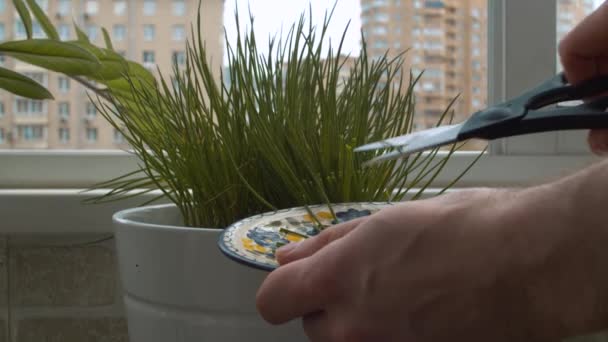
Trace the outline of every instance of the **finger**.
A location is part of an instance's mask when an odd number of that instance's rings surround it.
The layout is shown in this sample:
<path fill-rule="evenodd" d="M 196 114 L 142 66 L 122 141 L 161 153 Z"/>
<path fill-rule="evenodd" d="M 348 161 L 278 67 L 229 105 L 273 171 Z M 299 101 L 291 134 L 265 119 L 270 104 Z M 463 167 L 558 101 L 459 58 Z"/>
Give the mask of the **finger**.
<path fill-rule="evenodd" d="M 591 149 L 594 154 L 599 155 L 608 155 L 608 129 L 599 129 L 597 130 L 590 130 L 588 137 L 588 142 Z"/>
<path fill-rule="evenodd" d="M 297 243 L 291 243 L 277 250 L 276 254 L 277 260 L 281 266 L 297 260 L 308 257 L 312 255 L 330 243 L 342 237 L 359 225 L 362 222 L 367 219 L 367 217 L 363 217 L 333 226 L 326 229 L 316 236 Z"/>
<path fill-rule="evenodd" d="M 301 259 L 280 267 L 269 274 L 258 291 L 256 301 L 258 311 L 265 320 L 272 324 L 281 324 L 302 316 L 315 312 L 321 311 L 330 304 L 337 294 L 339 268 L 337 267 L 338 259 L 335 255 L 329 255 L 325 250 L 308 258 Z"/>
<path fill-rule="evenodd" d="M 608 3 L 605 3 L 588 16 L 571 31 L 566 35 L 559 45 L 559 54 L 568 79 L 573 84 L 600 74 L 608 73 L 608 56 L 605 45 L 598 42 L 603 42 L 608 41 L 608 31 L 605 24 L 608 23 Z"/>

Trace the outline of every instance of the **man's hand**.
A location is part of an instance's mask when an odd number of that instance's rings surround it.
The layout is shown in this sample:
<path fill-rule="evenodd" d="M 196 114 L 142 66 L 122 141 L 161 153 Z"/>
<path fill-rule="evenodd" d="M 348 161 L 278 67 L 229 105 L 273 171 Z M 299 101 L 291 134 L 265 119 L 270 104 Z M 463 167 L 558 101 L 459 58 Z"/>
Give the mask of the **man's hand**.
<path fill-rule="evenodd" d="M 577 83 L 596 76 L 608 74 L 608 2 L 605 2 L 600 8 L 583 20 L 577 27 L 567 34 L 560 44 L 559 48 L 559 52 L 562 64 L 568 80 L 572 83 Z M 591 130 L 589 136 L 588 141 L 591 148 L 594 153 L 604 155 L 608 153 L 608 130 Z"/>
<path fill-rule="evenodd" d="M 319 236 L 280 250 L 279 257 L 282 266 L 270 274 L 258 292 L 258 310 L 267 321 L 278 324 L 302 317 L 305 331 L 312 341 L 495 341 L 549 341 L 581 332 L 591 331 L 604 323 L 594 308 L 599 302 L 598 287 L 604 283 L 599 279 L 605 270 L 595 269 L 608 261 L 592 259 L 600 254 L 599 246 L 593 246 L 594 237 L 574 228 L 578 224 L 571 222 L 571 203 L 565 195 L 571 188 L 550 186 L 524 190 L 474 190 L 450 194 L 428 200 L 399 204 L 366 218 L 329 228 Z M 585 269 L 579 262 L 586 262 L 591 269 Z"/>

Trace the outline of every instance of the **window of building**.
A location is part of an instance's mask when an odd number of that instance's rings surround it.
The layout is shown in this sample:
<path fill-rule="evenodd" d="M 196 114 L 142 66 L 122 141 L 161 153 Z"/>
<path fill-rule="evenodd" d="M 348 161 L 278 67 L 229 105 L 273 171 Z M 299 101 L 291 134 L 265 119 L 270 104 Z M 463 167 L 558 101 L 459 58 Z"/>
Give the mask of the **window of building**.
<path fill-rule="evenodd" d="M 59 36 L 61 40 L 66 41 L 71 39 L 71 26 L 68 24 L 59 24 L 57 27 L 57 29 Z"/>
<path fill-rule="evenodd" d="M 0 13 L 3 13 L 6 9 L 6 0 L 0 0 Z"/>
<path fill-rule="evenodd" d="M 28 77 L 40 84 L 46 86 L 47 84 L 47 73 L 43 72 L 22 72 L 23 75 Z"/>
<path fill-rule="evenodd" d="M 25 116 L 41 116 L 46 113 L 44 113 L 45 106 L 42 100 L 35 100 L 22 98 L 18 97 L 15 101 L 14 111 L 16 115 Z"/>
<path fill-rule="evenodd" d="M 114 25 L 113 26 L 113 37 L 114 41 L 121 41 L 125 40 L 126 36 L 126 26 L 122 24 L 116 24 Z"/>
<path fill-rule="evenodd" d="M 86 104 L 86 116 L 90 118 L 92 118 L 96 116 L 97 114 L 97 109 L 94 103 L 88 102 Z"/>
<path fill-rule="evenodd" d="M 45 11 L 48 11 L 48 0 L 35 0 L 35 1 L 40 8 Z"/>
<path fill-rule="evenodd" d="M 86 0 L 85 7 L 85 13 L 92 16 L 98 14 L 99 10 L 99 4 L 97 0 Z"/>
<path fill-rule="evenodd" d="M 17 125 L 17 131 L 18 137 L 26 141 L 44 140 L 45 136 L 45 130 L 46 128 L 42 125 Z"/>
<path fill-rule="evenodd" d="M 114 127 L 113 134 L 113 139 L 114 143 L 119 144 L 121 144 L 125 142 L 126 140 L 121 132 L 115 128 Z"/>
<path fill-rule="evenodd" d="M 387 28 L 384 26 L 377 26 L 373 28 L 373 33 L 377 35 L 386 35 L 387 33 Z"/>
<path fill-rule="evenodd" d="M 143 11 L 144 15 L 149 16 L 155 15 L 156 11 L 156 0 L 144 0 L 143 3 Z"/>
<path fill-rule="evenodd" d="M 143 27 L 144 39 L 146 41 L 153 41 L 155 38 L 156 31 L 155 29 L 155 25 L 147 24 Z"/>
<path fill-rule="evenodd" d="M 65 101 L 63 101 L 58 103 L 58 113 L 61 119 L 68 119 L 70 114 L 70 103 Z"/>
<path fill-rule="evenodd" d="M 186 55 L 184 51 L 174 51 L 172 55 L 172 59 L 174 64 L 176 64 L 180 66 L 182 66 L 186 64 Z"/>
<path fill-rule="evenodd" d="M 155 55 L 154 51 L 144 51 L 143 54 L 143 62 L 147 64 L 154 64 L 155 62 Z"/>
<path fill-rule="evenodd" d="M 60 92 L 65 93 L 67 93 L 69 90 L 70 92 L 70 80 L 68 77 L 64 76 L 58 76 L 57 79 L 57 87 L 58 87 Z"/>
<path fill-rule="evenodd" d="M 2 118 L 5 114 L 5 107 L 4 102 L 0 102 L 0 118 Z"/>
<path fill-rule="evenodd" d="M 70 132 L 69 128 L 65 127 L 62 127 L 58 129 L 59 141 L 62 143 L 68 143 L 70 139 Z"/>
<path fill-rule="evenodd" d="M 97 142 L 98 138 L 98 129 L 96 128 L 92 128 L 88 127 L 90 128 L 86 128 L 86 138 L 87 142 L 92 143 Z"/>
<path fill-rule="evenodd" d="M 0 127 L 0 144 L 4 144 L 5 142 L 5 133 L 4 128 Z"/>
<path fill-rule="evenodd" d="M 126 0 L 114 0 L 113 3 L 113 11 L 115 15 L 120 16 L 124 16 L 126 13 L 127 9 L 127 5 Z"/>
<path fill-rule="evenodd" d="M 58 14 L 60 14 L 62 16 L 67 16 L 71 14 L 71 0 L 59 0 L 58 5 Z"/>
<path fill-rule="evenodd" d="M 0 53 L 0 66 L 4 66 L 4 65 L 6 61 L 6 56 L 4 54 Z"/>
<path fill-rule="evenodd" d="M 389 15 L 385 13 L 377 13 L 376 15 L 375 13 L 374 19 L 379 22 L 388 22 L 390 19 Z"/>
<path fill-rule="evenodd" d="M 90 24 L 86 25 L 86 33 L 88 37 L 91 42 L 95 42 L 97 40 L 98 34 L 98 27 L 94 24 Z"/>
<path fill-rule="evenodd" d="M 173 6 L 172 4 L 173 14 L 176 16 L 184 16 L 186 12 L 186 9 L 185 0 L 173 0 Z"/>
<path fill-rule="evenodd" d="M 5 25 L 4 23 L 0 23 L 0 41 L 2 41 L 6 40 L 5 29 Z"/>
<path fill-rule="evenodd" d="M 186 38 L 185 30 L 185 26 L 183 25 L 173 25 L 172 30 L 172 36 L 174 41 L 184 41 Z"/>

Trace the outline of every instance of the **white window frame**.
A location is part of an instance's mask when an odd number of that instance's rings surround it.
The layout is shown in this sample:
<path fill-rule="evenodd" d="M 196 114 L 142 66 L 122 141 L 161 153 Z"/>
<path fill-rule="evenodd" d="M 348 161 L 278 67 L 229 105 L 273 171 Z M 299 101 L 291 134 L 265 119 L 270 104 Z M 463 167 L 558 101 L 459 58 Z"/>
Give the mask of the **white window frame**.
<path fill-rule="evenodd" d="M 488 68 L 489 90 L 489 103 L 495 103 L 518 94 L 555 73 L 555 44 L 556 16 L 546 15 L 555 12 L 555 0 L 514 1 L 500 0 L 489 0 L 489 23 L 494 23 L 489 29 L 488 49 L 491 68 Z M 477 186 L 518 186 L 546 181 L 584 167 L 597 159 L 586 152 L 585 139 L 575 140 L 570 133 L 550 133 L 502 140 L 492 143 L 489 150 L 457 185 L 462 187 Z M 117 150 L 34 151 L 24 150 L 0 150 L 0 165 L 11 165 L 11 167 L 0 168 L 0 190 L 0 196 L 16 193 L 9 189 L 72 189 L 76 191 L 134 170 L 137 166 L 137 158 L 128 152 Z M 462 152 L 454 155 L 446 168 L 435 180 L 434 185 L 438 187 L 445 185 L 465 168 L 477 156 L 478 152 Z"/>

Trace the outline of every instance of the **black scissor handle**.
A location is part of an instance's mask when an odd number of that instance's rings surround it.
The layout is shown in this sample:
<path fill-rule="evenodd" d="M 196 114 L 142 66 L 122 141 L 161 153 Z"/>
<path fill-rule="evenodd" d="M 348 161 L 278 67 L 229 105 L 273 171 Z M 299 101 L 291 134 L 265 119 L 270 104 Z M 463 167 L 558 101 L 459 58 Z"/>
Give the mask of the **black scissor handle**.
<path fill-rule="evenodd" d="M 537 109 L 562 102 L 580 100 L 582 100 L 598 96 L 608 92 L 608 75 L 599 76 L 582 82 L 575 85 L 569 84 L 563 72 L 556 75 L 556 76 L 540 85 L 540 86 L 524 94 L 530 96 L 525 106 L 526 109 Z"/>
<path fill-rule="evenodd" d="M 573 85 L 568 83 L 563 73 L 559 73 L 545 82 L 515 98 L 476 113 L 465 122 L 458 136 L 459 140 L 478 138 L 490 140 L 517 135 L 549 131 L 576 129 L 608 128 L 608 114 L 604 112 L 608 106 L 608 96 L 597 98 L 573 107 L 547 107 L 561 102 L 587 99 L 608 93 L 608 75 L 598 77 Z"/>

